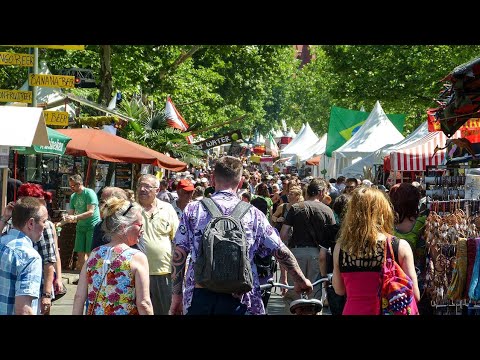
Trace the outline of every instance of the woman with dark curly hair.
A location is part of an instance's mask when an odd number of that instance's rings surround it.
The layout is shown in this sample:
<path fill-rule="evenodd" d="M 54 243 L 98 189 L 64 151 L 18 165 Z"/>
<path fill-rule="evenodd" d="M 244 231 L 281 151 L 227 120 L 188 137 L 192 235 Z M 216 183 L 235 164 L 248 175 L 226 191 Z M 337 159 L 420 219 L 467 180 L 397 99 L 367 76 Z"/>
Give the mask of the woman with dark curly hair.
<path fill-rule="evenodd" d="M 395 222 L 394 235 L 399 238 L 404 239 L 408 242 L 412 250 L 414 257 L 414 262 L 418 278 L 419 286 L 421 293 L 425 283 L 426 258 L 425 245 L 425 240 L 423 236 L 426 216 L 419 216 L 419 202 L 421 198 L 421 194 L 419 189 L 410 183 L 400 183 L 392 186 L 389 193 L 390 199 L 393 205 L 395 213 Z M 429 313 L 424 305 L 426 300 L 422 298 L 418 305 L 422 314 Z"/>

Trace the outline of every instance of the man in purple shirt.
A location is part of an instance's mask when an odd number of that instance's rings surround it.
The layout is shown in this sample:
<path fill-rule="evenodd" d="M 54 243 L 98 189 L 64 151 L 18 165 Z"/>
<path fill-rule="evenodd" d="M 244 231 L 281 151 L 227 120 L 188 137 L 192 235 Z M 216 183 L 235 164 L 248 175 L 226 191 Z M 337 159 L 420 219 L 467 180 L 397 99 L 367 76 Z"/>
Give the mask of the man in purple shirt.
<path fill-rule="evenodd" d="M 172 258 L 172 299 L 169 314 L 175 315 L 188 314 L 222 315 L 229 314 L 265 314 L 265 309 L 262 301 L 257 270 L 253 261 L 254 255 L 258 254 L 263 257 L 273 254 L 282 266 L 286 268 L 294 281 L 295 291 L 299 293 L 304 291 L 308 293 L 312 291 L 312 284 L 303 274 L 290 250 L 284 245 L 263 213 L 252 206 L 242 219 L 249 248 L 249 257 L 252 268 L 254 286 L 252 290 L 242 295 L 215 293 L 195 283 L 194 276 L 194 266 L 201 246 L 202 234 L 211 217 L 208 210 L 204 208 L 200 201 L 193 201 L 185 207 L 174 241 L 175 249 Z M 241 161 L 231 156 L 226 156 L 217 160 L 214 171 L 212 181 L 216 191 L 212 194 L 211 198 L 219 207 L 224 214 L 231 214 L 240 199 L 235 195 L 241 180 L 243 166 Z M 188 253 L 192 256 L 187 270 L 184 289 L 185 266 Z"/>

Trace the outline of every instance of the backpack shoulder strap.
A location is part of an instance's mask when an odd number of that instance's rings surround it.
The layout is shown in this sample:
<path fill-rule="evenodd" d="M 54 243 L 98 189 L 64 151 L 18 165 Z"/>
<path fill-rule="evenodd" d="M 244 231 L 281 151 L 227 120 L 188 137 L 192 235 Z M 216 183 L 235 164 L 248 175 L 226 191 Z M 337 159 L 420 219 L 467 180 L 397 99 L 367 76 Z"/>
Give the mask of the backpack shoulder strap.
<path fill-rule="evenodd" d="M 212 199 L 205 197 L 201 199 L 201 202 L 205 207 L 213 218 L 215 218 L 223 216 L 223 214 L 220 210 L 217 205 Z"/>
<path fill-rule="evenodd" d="M 239 201 L 230 215 L 232 217 L 236 219 L 237 220 L 241 220 L 243 217 L 249 210 L 251 206 L 250 204 L 243 201 Z"/>

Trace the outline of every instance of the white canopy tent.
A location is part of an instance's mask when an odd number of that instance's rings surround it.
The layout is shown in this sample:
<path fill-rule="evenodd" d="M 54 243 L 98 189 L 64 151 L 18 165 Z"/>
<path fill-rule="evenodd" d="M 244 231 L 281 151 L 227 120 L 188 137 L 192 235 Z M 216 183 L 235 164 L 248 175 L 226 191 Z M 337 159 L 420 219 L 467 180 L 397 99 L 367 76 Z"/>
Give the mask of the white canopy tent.
<path fill-rule="evenodd" d="M 318 142 L 319 138 L 315 134 L 308 123 L 303 126 L 303 130 L 297 134 L 297 135 L 282 151 L 281 156 L 282 158 L 289 157 L 293 156 L 291 162 L 296 164 L 298 161 L 298 154 L 300 154 L 308 148 Z"/>
<path fill-rule="evenodd" d="M 297 154 L 298 161 L 302 162 L 307 160 L 314 156 L 319 155 L 325 153 L 326 147 L 327 137 L 327 133 L 325 133 L 319 140 L 310 146 L 305 148 L 305 149 Z"/>
<path fill-rule="evenodd" d="M 33 145 L 46 146 L 50 145 L 42 109 L 40 108 L 8 106 L 0 106 L 0 143 L 1 153 L 7 155 L 7 162 L 3 170 L 1 209 L 2 211 L 6 205 L 8 171 L 8 147 L 15 146 L 22 146 L 29 147 Z"/>
<path fill-rule="evenodd" d="M 300 154 L 298 154 L 299 161 L 304 162 L 308 166 L 312 166 L 312 176 L 317 177 L 322 176 L 321 171 L 328 167 L 329 159 L 325 154 L 326 149 L 327 137 L 327 132 L 314 144 L 306 149 Z"/>
<path fill-rule="evenodd" d="M 330 162 L 328 173 L 330 177 L 336 178 L 342 171 L 346 167 L 352 165 L 385 145 L 394 144 L 404 139 L 404 137 L 389 120 L 378 101 L 377 101 L 372 111 L 363 125 L 346 143 L 332 153 L 332 158 Z"/>
<path fill-rule="evenodd" d="M 285 136 L 288 137 L 292 138 L 292 139 L 296 137 L 297 133 L 296 135 L 292 127 L 291 126 L 289 130 Z M 304 125 L 303 123 L 301 130 L 299 131 L 302 131 L 304 127 Z"/>
<path fill-rule="evenodd" d="M 41 108 L 8 106 L 0 106 L 0 146 L 22 146 L 29 147 L 33 145 L 46 146 L 50 145 L 48 138 L 45 122 Z"/>
<path fill-rule="evenodd" d="M 417 129 L 404 139 L 396 144 L 390 145 L 386 145 L 367 156 L 354 164 L 344 168 L 339 174 L 348 177 L 353 177 L 357 178 L 363 176 L 363 170 L 364 166 L 369 167 L 374 165 L 378 165 L 383 164 L 384 157 L 388 155 L 393 151 L 405 148 L 407 148 L 419 140 L 425 137 L 428 133 L 428 125 L 426 120 Z"/>
<path fill-rule="evenodd" d="M 265 141 L 265 137 L 262 135 L 257 131 L 255 131 L 253 138 L 253 144 L 256 145 L 264 145 Z"/>

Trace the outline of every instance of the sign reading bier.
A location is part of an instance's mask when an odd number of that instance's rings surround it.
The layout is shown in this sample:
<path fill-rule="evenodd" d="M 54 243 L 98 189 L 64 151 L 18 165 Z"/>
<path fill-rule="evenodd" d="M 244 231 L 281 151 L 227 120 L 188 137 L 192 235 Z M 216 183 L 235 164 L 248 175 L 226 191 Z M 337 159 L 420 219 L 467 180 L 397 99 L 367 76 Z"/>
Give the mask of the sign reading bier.
<path fill-rule="evenodd" d="M 243 139 L 241 133 L 238 129 L 237 131 L 230 132 L 226 134 L 210 138 L 200 142 L 192 144 L 192 145 L 196 146 L 199 150 L 205 150 L 219 146 L 224 144 L 228 144 L 234 142 L 239 139 Z"/>
<path fill-rule="evenodd" d="M 46 125 L 68 126 L 68 112 L 64 111 L 43 111 L 44 116 Z"/>
<path fill-rule="evenodd" d="M 29 74 L 29 85 L 32 86 L 44 87 L 67 88 L 74 88 L 75 82 L 75 76 L 54 75 L 48 74 L 47 75 L 41 74 Z"/>

